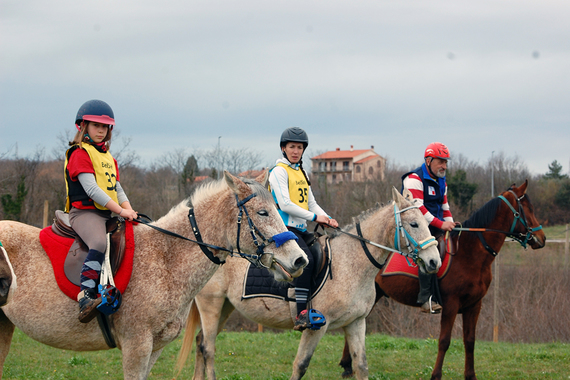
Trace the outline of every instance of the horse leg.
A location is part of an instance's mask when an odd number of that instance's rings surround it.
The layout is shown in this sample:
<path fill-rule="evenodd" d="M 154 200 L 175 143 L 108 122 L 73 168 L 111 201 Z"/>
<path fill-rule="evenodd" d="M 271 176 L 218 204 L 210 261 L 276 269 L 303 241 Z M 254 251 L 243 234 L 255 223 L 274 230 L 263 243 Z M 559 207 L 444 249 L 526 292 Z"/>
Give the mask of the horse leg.
<path fill-rule="evenodd" d="M 463 336 L 465 352 L 465 363 L 464 376 L 466 380 L 477 380 L 474 367 L 474 353 L 476 334 L 476 328 L 481 308 L 482 300 L 463 312 Z"/>
<path fill-rule="evenodd" d="M 214 359 L 215 357 L 215 341 L 217 336 L 222 329 L 234 308 L 226 298 L 210 298 L 204 302 L 199 302 L 198 296 L 195 301 L 200 313 L 202 329 L 196 337 L 196 353 L 194 375 L 193 380 L 200 380 L 205 379 L 205 374 L 209 380 L 216 380 Z"/>
<path fill-rule="evenodd" d="M 341 360 L 339 364 L 344 370 L 343 375 L 342 373 L 342 378 L 350 378 L 354 376 L 352 365 L 352 358 L 350 354 L 349 348 L 347 340 L 345 335 L 345 342 L 342 356 Z"/>
<path fill-rule="evenodd" d="M 144 380 L 146 375 L 150 372 L 150 368 L 149 364 L 152 358 L 153 338 L 150 332 L 136 331 L 131 331 L 126 335 L 132 338 L 121 341 L 121 347 L 123 359 L 123 372 L 124 380 Z"/>
<path fill-rule="evenodd" d="M 5 315 L 1 308 L 0 310 L 0 380 L 2 377 L 3 371 L 3 367 L 4 363 L 9 351 L 13 334 L 15 327 L 9 319 Z"/>
<path fill-rule="evenodd" d="M 343 328 L 345 333 L 345 339 L 348 346 L 350 358 L 355 362 L 355 375 L 357 379 L 368 379 L 368 368 L 365 347 L 365 331 L 366 329 L 365 318 L 360 318 Z"/>
<path fill-rule="evenodd" d="M 440 380 L 442 377 L 442 370 L 444 358 L 450 344 L 451 338 L 452 330 L 458 311 L 458 307 L 453 305 L 448 301 L 443 309 L 440 325 L 440 331 L 438 347 L 438 354 L 431 377 L 432 380 Z"/>
<path fill-rule="evenodd" d="M 164 349 L 158 349 L 160 350 L 155 351 L 151 354 L 144 379 L 147 379 L 150 375 L 150 373 L 154 365 L 161 354 L 163 350 Z"/>
<path fill-rule="evenodd" d="M 313 330 L 307 329 L 303 331 L 295 360 L 293 364 L 293 372 L 289 380 L 298 380 L 302 378 L 306 372 L 315 349 L 319 342 L 326 332 L 326 326 L 318 330 Z"/>

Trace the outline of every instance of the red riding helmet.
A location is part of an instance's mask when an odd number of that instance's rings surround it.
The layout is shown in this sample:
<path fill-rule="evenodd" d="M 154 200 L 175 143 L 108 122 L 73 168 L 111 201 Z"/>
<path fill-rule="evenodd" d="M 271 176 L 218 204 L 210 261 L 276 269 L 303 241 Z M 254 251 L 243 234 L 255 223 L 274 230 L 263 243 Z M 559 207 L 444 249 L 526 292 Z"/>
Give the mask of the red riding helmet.
<path fill-rule="evenodd" d="M 437 158 L 445 160 L 450 160 L 450 157 L 449 150 L 445 144 L 438 142 L 433 142 L 427 146 L 426 151 L 425 149 L 424 159 L 428 157 Z"/>
<path fill-rule="evenodd" d="M 82 105 L 78 111 L 75 119 L 75 123 L 79 131 L 80 125 L 83 120 L 96 122 L 109 125 L 111 130 L 115 124 L 114 116 L 113 112 L 111 108 L 106 102 L 99 100 L 89 100 Z"/>

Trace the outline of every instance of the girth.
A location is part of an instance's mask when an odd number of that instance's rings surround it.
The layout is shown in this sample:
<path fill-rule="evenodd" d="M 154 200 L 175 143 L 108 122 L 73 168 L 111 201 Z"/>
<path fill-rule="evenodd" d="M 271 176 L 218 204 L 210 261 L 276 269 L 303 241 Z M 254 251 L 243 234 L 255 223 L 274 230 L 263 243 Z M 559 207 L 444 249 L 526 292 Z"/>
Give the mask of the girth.
<path fill-rule="evenodd" d="M 69 281 L 80 287 L 80 275 L 83 264 L 88 252 L 88 248 L 82 240 L 71 227 L 68 214 L 60 210 L 56 210 L 54 221 L 51 228 L 54 233 L 60 236 L 75 239 L 67 254 L 64 265 L 64 272 Z M 110 242 L 110 256 L 112 272 L 116 273 L 123 259 L 125 247 L 125 228 L 124 221 L 116 216 L 107 221 L 106 226 L 107 233 L 111 233 Z"/>

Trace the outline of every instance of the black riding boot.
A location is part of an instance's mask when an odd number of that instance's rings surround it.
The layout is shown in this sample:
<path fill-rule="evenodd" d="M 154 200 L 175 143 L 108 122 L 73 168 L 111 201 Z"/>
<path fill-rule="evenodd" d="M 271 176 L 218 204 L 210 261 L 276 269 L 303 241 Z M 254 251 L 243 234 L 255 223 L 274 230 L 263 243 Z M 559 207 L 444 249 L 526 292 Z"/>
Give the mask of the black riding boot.
<path fill-rule="evenodd" d="M 425 273 L 420 270 L 418 274 L 419 280 L 420 290 L 418 296 L 417 303 L 421 305 L 420 308 L 421 311 L 427 313 L 436 314 L 441 312 L 442 308 L 432 297 L 433 293 L 433 281 L 437 281 L 436 274 L 429 274 Z"/>

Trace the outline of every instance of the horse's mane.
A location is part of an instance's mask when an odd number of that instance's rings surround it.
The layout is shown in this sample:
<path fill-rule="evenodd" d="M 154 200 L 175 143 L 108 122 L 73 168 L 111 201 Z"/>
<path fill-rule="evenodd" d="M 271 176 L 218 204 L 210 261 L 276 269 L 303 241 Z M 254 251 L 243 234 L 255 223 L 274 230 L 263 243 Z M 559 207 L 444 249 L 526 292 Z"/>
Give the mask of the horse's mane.
<path fill-rule="evenodd" d="M 389 203 L 388 205 L 384 205 L 377 202 L 374 206 L 368 209 L 363 211 L 357 216 L 353 218 L 353 220 L 357 220 L 362 223 L 364 221 L 369 217 L 374 214 L 379 210 L 384 208 L 393 203 Z M 355 227 L 355 223 L 351 223 L 351 224 L 345 226 L 340 230 L 346 231 L 350 230 Z M 335 230 L 330 236 L 330 238 L 333 238 L 342 234 L 341 232 Z"/>
<path fill-rule="evenodd" d="M 497 210 L 500 203 L 501 203 L 501 199 L 497 197 L 489 201 L 478 210 L 467 220 L 461 225 L 466 228 L 484 228 L 491 224 L 496 215 Z"/>

